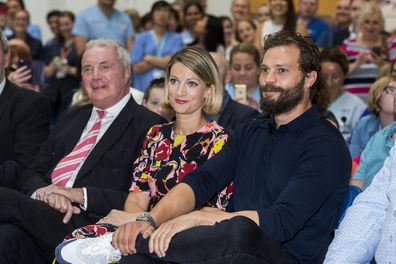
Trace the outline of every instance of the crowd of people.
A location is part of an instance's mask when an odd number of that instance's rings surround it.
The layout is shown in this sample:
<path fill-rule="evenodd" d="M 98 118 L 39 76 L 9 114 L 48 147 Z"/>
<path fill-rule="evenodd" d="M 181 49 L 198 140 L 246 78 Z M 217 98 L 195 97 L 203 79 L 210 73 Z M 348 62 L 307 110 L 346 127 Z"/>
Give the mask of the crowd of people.
<path fill-rule="evenodd" d="M 47 22 L 53 36 L 43 44 L 40 27 L 30 23 L 30 15 L 22 0 L 0 1 L 0 133 L 2 140 L 0 151 L 0 263 L 144 263 L 277 263 L 282 264 L 313 263 L 390 263 L 396 259 L 395 207 L 396 157 L 396 37 L 385 29 L 385 19 L 378 0 L 339 0 L 333 17 L 318 17 L 319 0 L 287 0 L 267 0 L 254 11 L 249 0 L 231 0 L 231 16 L 215 16 L 207 13 L 207 0 L 154 1 L 149 12 L 143 15 L 133 8 L 122 11 L 115 8 L 115 0 L 101 0 L 76 14 L 67 10 L 51 10 L 47 15 Z M 351 187 L 361 192 L 352 204 Z"/>

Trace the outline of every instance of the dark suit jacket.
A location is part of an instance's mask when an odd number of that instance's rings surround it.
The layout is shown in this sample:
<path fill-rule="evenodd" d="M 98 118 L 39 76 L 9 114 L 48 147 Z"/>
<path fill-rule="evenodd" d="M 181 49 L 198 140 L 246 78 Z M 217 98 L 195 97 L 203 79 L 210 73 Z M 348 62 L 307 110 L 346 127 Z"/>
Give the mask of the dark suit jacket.
<path fill-rule="evenodd" d="M 49 101 L 43 96 L 35 92 L 20 88 L 11 83 L 7 80 L 3 91 L 0 95 L 0 186 L 11 188 L 17 188 L 22 171 L 31 164 L 41 145 L 47 138 L 49 134 L 50 108 Z"/>
<path fill-rule="evenodd" d="M 152 125 L 166 122 L 163 118 L 139 105 L 131 98 L 86 159 L 78 174 L 73 187 L 87 187 L 88 208 L 86 212 L 93 218 L 107 215 L 112 208 L 122 210 L 131 184 L 133 163 L 140 153 L 145 135 Z M 38 189 L 51 184 L 51 173 L 59 161 L 72 150 L 77 143 L 91 114 L 92 106 L 85 106 L 71 111 L 62 118 L 51 134 L 48 141 L 43 145 L 35 161 L 24 174 L 24 179 L 20 190 L 29 196 Z"/>
<path fill-rule="evenodd" d="M 259 115 L 259 113 L 257 110 L 250 107 L 237 102 L 231 99 L 230 99 L 221 114 L 219 118 L 218 123 L 220 125 L 228 131 L 232 131 L 237 125 L 249 119 L 253 119 Z"/>

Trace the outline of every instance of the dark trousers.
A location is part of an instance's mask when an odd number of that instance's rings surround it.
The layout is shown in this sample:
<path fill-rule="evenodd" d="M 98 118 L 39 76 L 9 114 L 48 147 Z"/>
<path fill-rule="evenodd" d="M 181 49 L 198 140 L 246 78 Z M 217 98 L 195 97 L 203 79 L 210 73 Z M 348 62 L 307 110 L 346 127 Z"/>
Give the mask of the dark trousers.
<path fill-rule="evenodd" d="M 123 257 L 120 264 L 127 264 L 138 263 L 142 264 L 149 263 L 189 263 L 212 264 L 232 263 L 257 264 L 288 264 L 288 255 L 277 242 L 270 240 L 253 221 L 245 217 L 235 217 L 231 219 L 223 221 L 213 226 L 201 226 L 192 228 L 179 233 L 173 237 L 165 257 L 166 258 L 160 259 L 154 254 L 148 253 L 148 239 L 145 240 L 140 234 L 137 240 L 137 250 L 140 254 Z"/>
<path fill-rule="evenodd" d="M 54 251 L 56 246 L 63 241 L 64 236 L 77 228 L 95 222 L 83 213 L 80 215 L 74 215 L 68 224 L 63 224 L 63 214 L 53 209 L 44 203 L 30 198 L 16 191 L 4 188 L 0 188 L 0 263 L 51 263 L 54 258 Z M 18 261 L 14 262 L 12 261 L 18 257 Z M 37 256 L 37 261 L 32 261 L 32 257 L 34 260 Z"/>

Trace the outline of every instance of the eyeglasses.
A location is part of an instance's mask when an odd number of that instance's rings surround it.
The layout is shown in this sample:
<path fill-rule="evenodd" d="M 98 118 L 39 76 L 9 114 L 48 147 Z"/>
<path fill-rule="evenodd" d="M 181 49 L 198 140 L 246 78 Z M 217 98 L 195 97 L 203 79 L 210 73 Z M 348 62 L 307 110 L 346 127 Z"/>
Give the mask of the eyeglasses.
<path fill-rule="evenodd" d="M 383 92 L 387 95 L 394 95 L 396 91 L 396 87 L 392 86 L 386 86 L 383 90 Z"/>
<path fill-rule="evenodd" d="M 270 16 L 270 13 L 259 13 L 258 12 L 257 17 Z"/>
<path fill-rule="evenodd" d="M 380 22 L 377 20 L 373 20 L 367 19 L 366 21 L 365 19 L 363 23 L 365 24 L 378 25 Z"/>

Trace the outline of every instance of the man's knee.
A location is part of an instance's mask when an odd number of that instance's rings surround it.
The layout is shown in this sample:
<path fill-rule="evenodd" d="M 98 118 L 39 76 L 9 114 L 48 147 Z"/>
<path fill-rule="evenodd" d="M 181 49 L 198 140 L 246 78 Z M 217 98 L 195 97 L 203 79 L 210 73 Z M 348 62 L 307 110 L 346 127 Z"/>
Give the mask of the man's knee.
<path fill-rule="evenodd" d="M 0 224 L 0 263 L 42 263 L 42 258 L 33 240 L 29 236 L 26 232 L 17 226 L 12 224 Z"/>
<path fill-rule="evenodd" d="M 233 248 L 241 250 L 242 249 L 251 249 L 255 245 L 256 245 L 258 240 L 260 239 L 263 234 L 261 230 L 255 222 L 246 217 L 239 216 L 230 219 L 227 222 L 221 223 L 225 225 L 221 228 L 223 228 L 228 241 L 230 241 Z"/>

